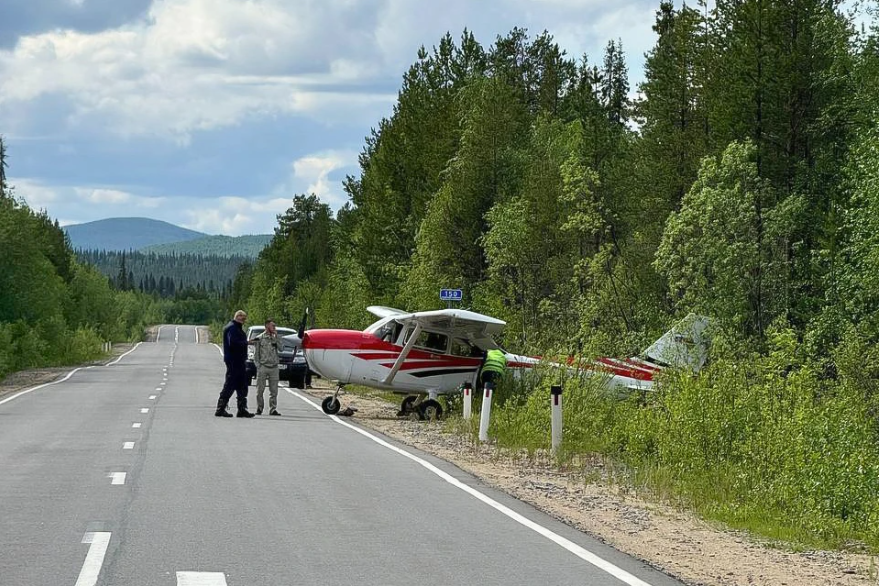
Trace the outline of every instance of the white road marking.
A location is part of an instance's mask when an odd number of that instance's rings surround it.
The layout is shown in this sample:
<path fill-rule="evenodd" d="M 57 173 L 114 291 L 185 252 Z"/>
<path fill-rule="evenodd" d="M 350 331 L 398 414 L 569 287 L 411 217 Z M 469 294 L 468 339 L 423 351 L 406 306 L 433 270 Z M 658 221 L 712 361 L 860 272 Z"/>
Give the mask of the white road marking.
<path fill-rule="evenodd" d="M 177 586 L 228 586 L 223 572 L 207 572 L 177 571 Z"/>
<path fill-rule="evenodd" d="M 111 532 L 87 532 L 81 542 L 90 544 L 89 550 L 77 580 L 74 586 L 94 586 L 97 582 L 106 552 L 109 544 Z"/>
<path fill-rule="evenodd" d="M 159 326 L 157 332 L 157 336 L 155 342 L 158 343 L 161 335 L 162 326 Z"/>
<path fill-rule="evenodd" d="M 111 480 L 111 485 L 125 485 L 126 473 L 124 472 L 114 472 L 107 475 Z"/>
<path fill-rule="evenodd" d="M 138 422 L 132 424 L 132 428 L 140 428 L 142 424 Z"/>
<path fill-rule="evenodd" d="M 123 447 L 124 450 L 131 450 L 134 448 L 135 442 L 124 442 Z"/>
<path fill-rule="evenodd" d="M 405 450 L 401 449 L 358 427 L 343 421 L 334 415 L 329 415 L 330 419 L 419 464 L 445 481 L 469 494 L 515 521 L 559 545 L 576 556 L 631 586 L 651 586 L 651 585 L 569 540 L 525 517 L 470 486 L 463 483 L 454 477 L 426 461 Z M 289 389 L 285 390 L 301 399 L 319 411 L 323 412 L 320 406 L 316 404 L 301 394 Z"/>
<path fill-rule="evenodd" d="M 149 413 L 149 408 L 141 408 L 140 411 L 143 414 Z"/>
<path fill-rule="evenodd" d="M 59 380 L 39 385 L 22 391 L 18 393 L 0 401 L 0 405 L 13 400 L 18 397 L 39 389 L 66 381 L 74 374 L 84 368 L 80 367 L 73 370 L 69 373 L 63 378 Z M 85 368 L 91 368 L 90 366 Z"/>
<path fill-rule="evenodd" d="M 221 357 L 223 356 L 223 352 L 221 347 L 217 344 L 216 343 L 212 343 L 212 344 L 218 351 Z"/>
<path fill-rule="evenodd" d="M 67 381 L 72 375 L 81 370 L 95 368 L 94 364 L 93 366 L 81 367 L 74 369 L 61 379 L 29 388 L 15 394 L 0 401 L 0 406 L 14 399 L 39 389 Z M 122 358 L 135 351 L 141 343 L 140 342 L 127 352 L 121 355 L 114 361 L 104 366 L 112 366 L 119 362 Z"/>
<path fill-rule="evenodd" d="M 116 364 L 123 358 L 129 354 L 135 351 L 142 343 L 143 342 L 138 342 L 133 348 L 121 355 L 115 360 L 107 364 L 106 366 L 111 366 Z"/>
<path fill-rule="evenodd" d="M 155 400 L 157 396 L 155 395 L 151 395 L 147 398 L 150 400 Z M 156 390 L 160 390 L 162 389 L 158 389 Z"/>
<path fill-rule="evenodd" d="M 175 327 L 175 334 L 174 338 L 175 344 L 178 343 L 179 337 L 179 327 Z"/>

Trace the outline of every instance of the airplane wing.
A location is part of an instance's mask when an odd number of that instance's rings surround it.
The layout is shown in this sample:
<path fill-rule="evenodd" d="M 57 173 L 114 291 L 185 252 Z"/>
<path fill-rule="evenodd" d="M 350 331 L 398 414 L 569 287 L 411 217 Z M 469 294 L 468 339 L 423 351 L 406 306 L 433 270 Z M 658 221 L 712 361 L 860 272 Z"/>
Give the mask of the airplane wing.
<path fill-rule="evenodd" d="M 404 315 L 410 315 L 403 311 L 393 308 L 381 306 L 370 306 L 366 308 L 368 312 L 376 316 L 376 317 L 383 318 L 391 316 Z"/>
<path fill-rule="evenodd" d="M 420 312 L 400 316 L 400 320 L 410 320 L 419 322 L 423 327 L 448 331 L 453 335 L 465 337 L 469 334 L 473 337 L 491 337 L 502 333 L 506 325 L 504 321 L 481 314 L 465 310 L 455 309 L 446 309 Z"/>

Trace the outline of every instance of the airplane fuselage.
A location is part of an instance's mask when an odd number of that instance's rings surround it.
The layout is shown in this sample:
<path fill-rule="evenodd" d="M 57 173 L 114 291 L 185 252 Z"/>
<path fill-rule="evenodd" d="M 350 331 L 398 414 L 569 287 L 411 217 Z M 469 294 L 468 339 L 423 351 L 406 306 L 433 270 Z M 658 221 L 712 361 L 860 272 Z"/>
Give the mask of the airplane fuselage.
<path fill-rule="evenodd" d="M 432 393 L 441 394 L 458 391 L 463 382 L 474 383 L 482 362 L 481 358 L 456 356 L 432 352 L 417 348 L 411 349 L 390 383 L 386 382 L 403 350 L 403 346 L 381 340 L 369 333 L 349 330 L 312 330 L 304 334 L 303 347 L 309 367 L 323 377 L 345 384 L 358 384 L 401 393 Z"/>

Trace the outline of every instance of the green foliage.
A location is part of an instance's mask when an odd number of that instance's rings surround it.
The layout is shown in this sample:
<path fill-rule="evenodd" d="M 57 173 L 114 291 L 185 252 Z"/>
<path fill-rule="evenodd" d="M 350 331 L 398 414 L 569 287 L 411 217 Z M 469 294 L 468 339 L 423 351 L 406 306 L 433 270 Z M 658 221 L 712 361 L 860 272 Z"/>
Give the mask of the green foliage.
<path fill-rule="evenodd" d="M 228 236 L 216 235 L 196 239 L 170 243 L 153 245 L 142 248 L 138 251 L 146 254 L 153 253 L 160 255 L 171 255 L 175 256 L 188 255 L 208 257 L 218 257 L 233 258 L 237 257 L 256 258 L 259 254 L 271 241 L 272 235 L 246 235 L 234 237 Z"/>
<path fill-rule="evenodd" d="M 738 527 L 756 529 L 770 537 L 815 545 L 838 547 L 854 539 L 873 549 L 877 542 L 877 380 L 860 368 L 855 370 L 856 377 L 829 381 L 810 367 L 793 330 L 770 328 L 770 352 L 765 356 L 754 354 L 748 362 L 718 358 L 700 375 L 677 373 L 666 378 L 654 394 L 614 397 L 604 386 L 602 377 L 575 377 L 566 381 L 563 397 L 564 435 L 559 457 L 566 463 L 598 455 L 623 464 L 624 481 L 638 484 L 667 498 Z M 501 446 L 532 451 L 549 448 L 549 381 L 539 385 L 523 400 L 493 408 L 491 432 Z M 840 368 L 864 350 L 843 344 L 835 357 Z"/>
<path fill-rule="evenodd" d="M 770 291 L 784 290 L 785 283 L 778 280 L 771 271 L 774 238 L 786 237 L 784 222 L 791 214 L 791 209 L 783 208 L 780 213 L 772 214 L 766 203 L 775 199 L 768 183 L 759 177 L 754 159 L 755 148 L 750 144 L 733 143 L 727 148 L 720 160 L 704 158 L 697 180 L 682 202 L 681 211 L 670 215 L 662 241 L 657 251 L 657 268 L 666 276 L 678 305 L 714 317 L 723 325 L 745 336 L 762 334 L 766 323 L 774 316 Z"/>

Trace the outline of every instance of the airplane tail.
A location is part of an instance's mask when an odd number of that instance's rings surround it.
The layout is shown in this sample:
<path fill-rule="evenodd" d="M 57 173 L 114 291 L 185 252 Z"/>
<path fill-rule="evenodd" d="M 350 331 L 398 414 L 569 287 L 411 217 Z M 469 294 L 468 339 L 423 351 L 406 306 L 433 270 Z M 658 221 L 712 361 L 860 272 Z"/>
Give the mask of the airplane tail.
<path fill-rule="evenodd" d="M 642 353 L 643 357 L 661 366 L 686 367 L 696 372 L 702 367 L 705 362 L 708 353 L 709 339 L 707 329 L 709 322 L 708 318 L 691 313 L 675 325 L 653 344 Z"/>

